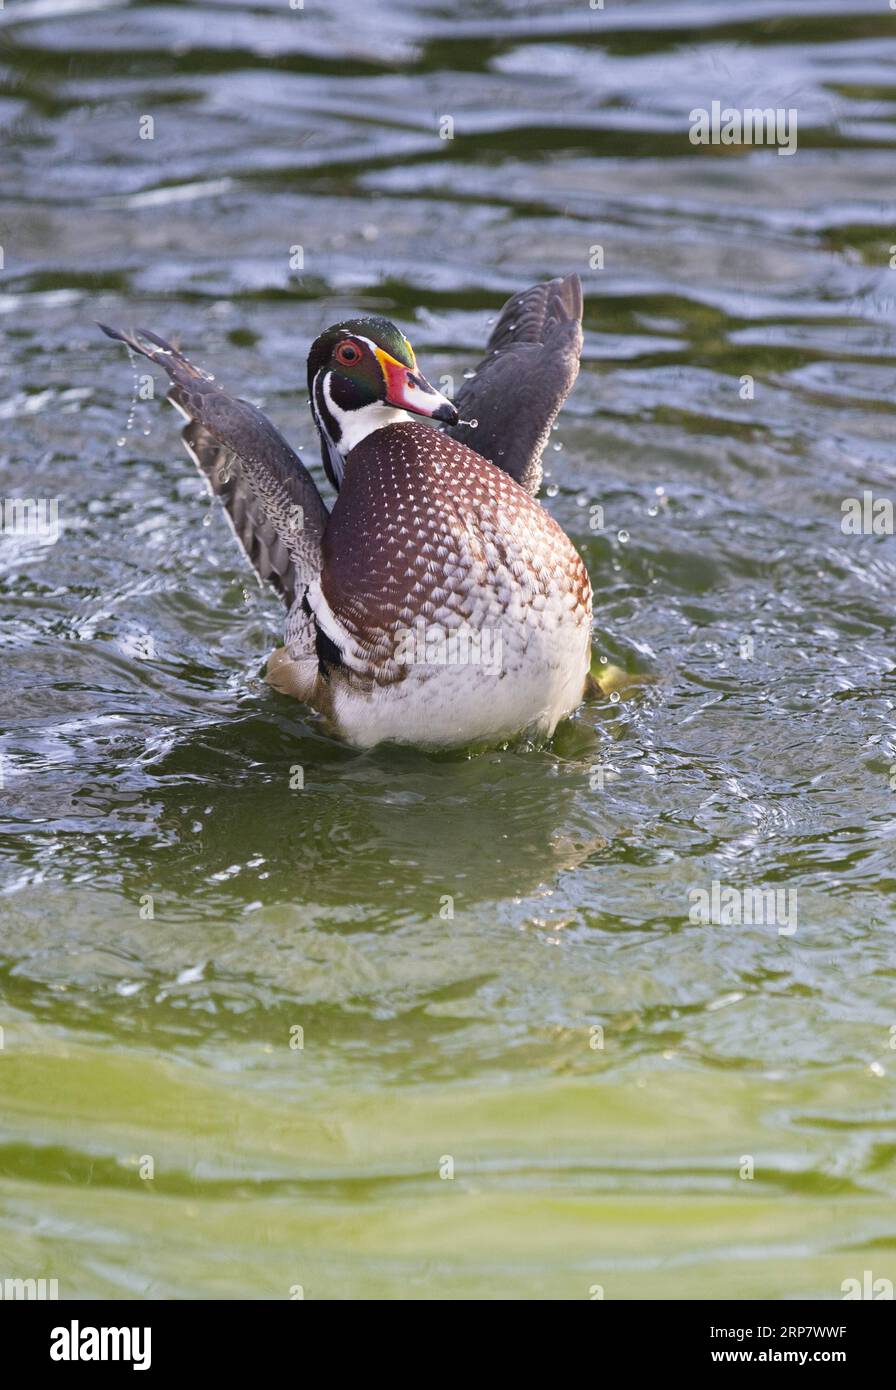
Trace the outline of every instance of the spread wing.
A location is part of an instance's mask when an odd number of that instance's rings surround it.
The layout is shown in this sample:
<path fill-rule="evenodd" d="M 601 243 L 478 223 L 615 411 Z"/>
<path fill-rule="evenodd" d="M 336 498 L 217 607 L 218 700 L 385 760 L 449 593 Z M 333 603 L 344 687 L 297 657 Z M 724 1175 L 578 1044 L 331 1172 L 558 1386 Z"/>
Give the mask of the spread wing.
<path fill-rule="evenodd" d="M 206 480 L 212 493 L 220 499 L 237 540 L 261 579 L 271 582 L 291 607 L 321 570 L 321 543 L 329 513 L 309 472 L 281 434 L 256 406 L 226 394 L 214 381 L 165 340 L 143 329 L 132 335 L 99 324 L 105 333 L 164 368 L 173 384 L 167 397 L 188 422 L 181 433 L 185 446 Z"/>
<path fill-rule="evenodd" d="M 486 354 L 473 377 L 465 382 L 454 401 L 462 420 L 477 420 L 476 428 L 464 423 L 449 428 L 446 432 L 509 473 L 534 496 L 538 491 L 542 477 L 541 459 L 553 423 L 578 374 L 582 340 L 582 290 L 578 275 L 573 274 L 528 288 L 507 301 L 488 342 Z"/>

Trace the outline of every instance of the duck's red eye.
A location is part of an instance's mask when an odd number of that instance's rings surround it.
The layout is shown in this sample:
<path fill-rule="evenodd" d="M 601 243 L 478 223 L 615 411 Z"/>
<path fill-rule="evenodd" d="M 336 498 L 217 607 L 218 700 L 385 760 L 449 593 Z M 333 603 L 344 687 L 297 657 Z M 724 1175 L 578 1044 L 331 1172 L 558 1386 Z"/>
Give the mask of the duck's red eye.
<path fill-rule="evenodd" d="M 361 357 L 361 351 L 352 341 L 344 341 L 337 346 L 335 350 L 335 358 L 340 364 L 348 366 L 353 365 L 359 361 Z"/>

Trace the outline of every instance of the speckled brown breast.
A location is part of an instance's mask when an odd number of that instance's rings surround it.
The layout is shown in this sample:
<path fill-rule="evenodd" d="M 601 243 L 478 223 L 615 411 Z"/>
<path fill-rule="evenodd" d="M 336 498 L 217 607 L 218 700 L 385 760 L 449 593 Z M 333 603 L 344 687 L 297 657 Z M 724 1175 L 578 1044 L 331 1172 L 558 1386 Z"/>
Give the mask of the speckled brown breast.
<path fill-rule="evenodd" d="M 586 568 L 569 539 L 544 508 L 508 475 L 459 442 L 423 424 L 408 422 L 391 425 L 368 436 L 348 455 L 343 484 L 324 535 L 321 589 L 331 611 L 356 646 L 356 657 L 377 680 L 401 679 L 408 668 L 393 666 L 396 633 L 422 620 L 450 629 L 465 624 L 482 627 L 494 622 L 513 627 L 525 647 L 527 629 L 558 621 L 590 622 L 591 590 Z"/>

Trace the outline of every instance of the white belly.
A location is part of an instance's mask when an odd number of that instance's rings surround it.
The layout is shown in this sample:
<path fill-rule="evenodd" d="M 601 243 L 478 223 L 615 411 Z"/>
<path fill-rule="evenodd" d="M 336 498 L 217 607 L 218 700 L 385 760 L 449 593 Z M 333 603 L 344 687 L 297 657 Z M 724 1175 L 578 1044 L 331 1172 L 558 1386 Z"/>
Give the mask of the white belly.
<path fill-rule="evenodd" d="M 473 641 L 456 632 L 453 646 L 450 634 L 427 628 L 425 637 L 414 634 L 405 678 L 369 693 L 350 683 L 339 683 L 334 690 L 330 716 L 340 737 L 357 746 L 369 747 L 386 740 L 426 747 L 457 747 L 469 744 L 498 742 L 521 734 L 549 738 L 560 719 L 571 713 L 581 700 L 591 655 L 590 615 L 574 614 L 559 600 L 521 627 L 499 624 Z"/>

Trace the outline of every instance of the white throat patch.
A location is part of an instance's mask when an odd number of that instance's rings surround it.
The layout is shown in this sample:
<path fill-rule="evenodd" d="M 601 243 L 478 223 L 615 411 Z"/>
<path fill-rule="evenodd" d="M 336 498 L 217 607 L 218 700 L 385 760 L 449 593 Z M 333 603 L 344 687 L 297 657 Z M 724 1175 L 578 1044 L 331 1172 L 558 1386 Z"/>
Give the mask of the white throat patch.
<path fill-rule="evenodd" d="M 375 401 L 356 409 L 347 411 L 338 406 L 333 399 L 330 389 L 330 372 L 323 377 L 322 392 L 327 408 L 340 427 L 340 438 L 335 449 L 344 458 L 365 438 L 374 431 L 388 425 L 409 421 L 411 417 L 406 411 Z"/>

